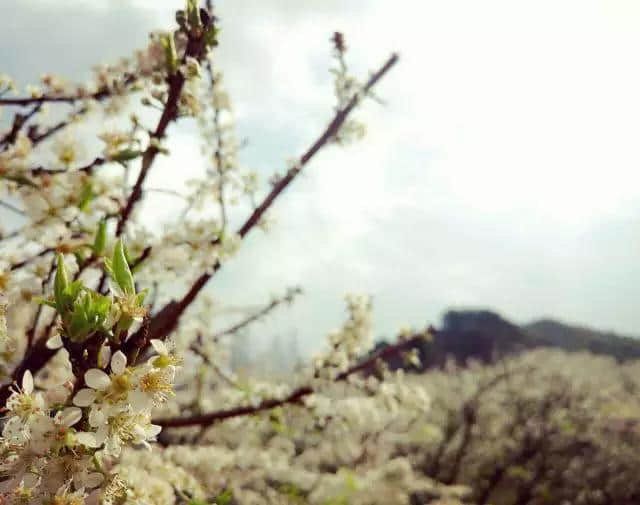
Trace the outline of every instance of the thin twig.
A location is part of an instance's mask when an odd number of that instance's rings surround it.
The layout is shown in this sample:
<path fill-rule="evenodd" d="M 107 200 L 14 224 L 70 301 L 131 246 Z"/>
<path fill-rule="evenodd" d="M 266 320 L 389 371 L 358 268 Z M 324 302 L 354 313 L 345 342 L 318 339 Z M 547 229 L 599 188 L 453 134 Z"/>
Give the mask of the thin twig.
<path fill-rule="evenodd" d="M 151 138 L 159 141 L 164 137 L 169 124 L 177 119 L 179 110 L 179 101 L 186 79 L 182 72 L 176 72 L 168 76 L 167 81 L 169 87 L 167 101 L 155 130 L 151 133 Z M 122 212 L 116 228 L 116 235 L 120 236 L 135 206 L 142 196 L 142 189 L 147 176 L 156 156 L 161 150 L 152 142 L 143 154 L 140 172 Z M 201 61 L 205 48 L 204 37 L 198 38 L 189 38 L 183 59 L 191 56 Z"/>
<path fill-rule="evenodd" d="M 234 417 L 252 415 L 262 411 L 271 409 L 288 404 L 298 404 L 305 397 L 315 392 L 311 385 L 306 385 L 297 388 L 285 397 L 280 399 L 274 398 L 264 400 L 255 406 L 245 406 L 224 410 L 220 410 L 194 416 L 178 418 L 163 418 L 154 420 L 153 423 L 168 428 L 173 428 L 191 426 L 209 426 L 213 423 Z M 401 341 L 393 345 L 384 348 L 361 361 L 335 377 L 334 382 L 345 381 L 349 376 L 372 368 L 377 361 L 411 347 L 426 337 L 422 334 L 414 336 L 410 339 Z"/>
<path fill-rule="evenodd" d="M 214 341 L 227 335 L 235 333 L 244 328 L 268 314 L 281 304 L 287 302 L 291 302 L 294 296 L 301 293 L 300 288 L 294 288 L 290 293 L 280 298 L 275 298 L 268 304 L 259 310 L 238 322 L 225 329 L 218 331 L 209 338 Z"/>
<path fill-rule="evenodd" d="M 0 146 L 4 146 L 5 151 L 10 145 L 14 144 L 18 137 L 20 131 L 34 115 L 40 111 L 42 104 L 40 103 L 34 106 L 32 110 L 25 114 L 16 113 L 13 118 L 12 127 L 8 133 L 0 140 Z"/>
<path fill-rule="evenodd" d="M 251 214 L 236 233 L 243 239 L 261 219 L 277 198 L 289 185 L 314 156 L 335 137 L 348 116 L 360 101 L 362 96 L 366 95 L 375 85 L 397 62 L 399 58 L 397 54 L 393 54 L 379 70 L 372 75 L 363 87 L 360 93 L 355 93 L 345 107 L 339 110 L 320 136 L 302 156 L 296 166 L 289 169 L 285 176 L 278 181 L 261 203 Z M 210 270 L 202 274 L 197 278 L 184 296 L 178 301 L 172 301 L 165 305 L 150 321 L 149 329 L 150 339 L 164 339 L 176 328 L 183 313 L 190 306 L 207 283 L 221 267 L 221 263 L 217 261 Z M 215 239 L 212 243 L 217 243 L 220 239 Z"/>
<path fill-rule="evenodd" d="M 110 88 L 106 86 L 91 94 L 86 94 L 80 93 L 73 95 L 62 95 L 56 96 L 48 95 L 44 95 L 37 97 L 0 98 L 0 106 L 27 106 L 32 104 L 53 103 L 63 103 L 72 104 L 79 101 L 96 100 L 101 100 L 113 94 Z M 128 74 L 122 82 L 125 87 L 131 84 L 135 81 L 135 76 Z"/>
<path fill-rule="evenodd" d="M 288 186 L 306 164 L 327 144 L 333 139 L 350 113 L 360 101 L 362 95 L 366 95 L 369 91 L 397 62 L 399 58 L 397 54 L 393 54 L 381 68 L 371 76 L 363 88 L 362 93 L 355 94 L 345 108 L 339 110 L 322 134 L 301 157 L 298 166 L 289 170 L 286 175 L 275 186 L 239 229 L 238 233 L 242 238 L 253 228 L 282 191 Z M 144 327 L 137 330 L 123 345 L 123 350 L 128 356 L 136 350 L 142 341 L 146 346 L 151 339 L 163 339 L 177 327 L 180 318 L 209 280 L 222 265 L 217 261 L 211 270 L 200 275 L 180 301 L 171 301 L 155 314 Z M 19 380 L 27 369 L 36 374 L 56 352 L 46 348 L 46 341 L 55 321 L 55 317 L 43 337 L 35 344 L 12 373 L 12 380 Z M 157 152 L 157 148 L 149 148 L 143 155 L 142 170 L 146 166 L 145 176 L 139 178 L 118 223 L 121 232 L 136 202 L 140 198 L 143 181 Z M 163 116 L 165 120 L 159 123 L 156 132 L 163 135 L 169 120 L 177 111 Z M 0 388 L 0 405 L 5 402 L 9 394 L 9 383 Z M 181 78 L 180 91 L 184 82 L 184 77 Z M 168 102 L 172 99 L 170 92 Z M 101 283 L 105 282 L 102 276 Z"/>
<path fill-rule="evenodd" d="M 83 166 L 74 169 L 68 168 L 52 169 L 48 169 L 41 166 L 35 167 L 27 170 L 32 176 L 49 175 L 55 175 L 64 173 L 75 172 L 83 172 L 89 174 L 89 175 L 93 173 L 94 168 L 103 164 L 107 161 L 101 157 L 96 157 L 95 159 Z"/>
<path fill-rule="evenodd" d="M 31 347 L 34 339 L 35 335 L 40 319 L 43 310 L 44 304 L 38 304 L 38 308 L 34 317 L 34 320 L 31 327 L 26 331 L 27 339 L 27 347 Z M 55 257 L 52 261 L 50 268 L 46 277 L 42 280 L 41 287 L 41 291 L 44 295 L 47 285 L 50 281 L 56 266 L 56 262 Z"/>
<path fill-rule="evenodd" d="M 0 206 L 2 206 L 11 211 L 19 215 L 24 217 L 26 215 L 25 211 L 22 210 L 9 203 L 2 200 L 0 200 Z"/>

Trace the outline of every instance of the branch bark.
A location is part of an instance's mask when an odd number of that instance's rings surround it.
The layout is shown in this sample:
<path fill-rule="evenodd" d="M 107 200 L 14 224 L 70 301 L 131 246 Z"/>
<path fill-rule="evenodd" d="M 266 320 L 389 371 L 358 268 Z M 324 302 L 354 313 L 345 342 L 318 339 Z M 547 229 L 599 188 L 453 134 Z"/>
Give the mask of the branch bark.
<path fill-rule="evenodd" d="M 155 130 L 151 135 L 152 139 L 161 140 L 165 135 L 168 125 L 178 117 L 179 107 L 179 100 L 187 78 L 179 71 L 168 76 L 168 83 L 169 87 L 167 101 Z M 151 143 L 143 154 L 140 172 L 117 224 L 116 235 L 121 235 L 134 207 L 141 198 L 143 185 L 151 167 L 160 149 Z M 186 48 L 184 58 L 191 57 L 201 60 L 206 49 L 203 37 L 196 39 L 190 37 Z"/>
<path fill-rule="evenodd" d="M 278 197 L 291 183 L 314 156 L 334 138 L 349 115 L 360 101 L 397 62 L 400 56 L 393 53 L 383 66 L 370 77 L 359 93 L 354 94 L 345 107 L 339 110 L 323 132 L 301 157 L 297 166 L 289 169 L 285 176 L 278 181 L 264 199 L 246 220 L 242 226 L 238 229 L 237 233 L 242 239 L 251 231 Z M 195 299 L 208 282 L 221 267 L 221 262 L 216 262 L 211 269 L 198 277 L 181 300 L 169 302 L 151 319 L 149 329 L 149 339 L 164 339 L 176 328 L 183 313 Z"/>
<path fill-rule="evenodd" d="M 243 406 L 225 410 L 215 411 L 195 416 L 178 418 L 163 418 L 154 420 L 153 423 L 168 428 L 173 428 L 191 426 L 209 426 L 216 422 L 235 417 L 251 415 L 287 404 L 297 404 L 305 397 L 315 392 L 312 386 L 306 385 L 298 388 L 282 399 L 266 399 L 255 406 Z M 345 381 L 349 376 L 372 368 L 378 360 L 400 352 L 414 345 L 425 338 L 423 334 L 418 334 L 409 339 L 384 348 L 359 362 L 335 377 L 334 382 Z"/>

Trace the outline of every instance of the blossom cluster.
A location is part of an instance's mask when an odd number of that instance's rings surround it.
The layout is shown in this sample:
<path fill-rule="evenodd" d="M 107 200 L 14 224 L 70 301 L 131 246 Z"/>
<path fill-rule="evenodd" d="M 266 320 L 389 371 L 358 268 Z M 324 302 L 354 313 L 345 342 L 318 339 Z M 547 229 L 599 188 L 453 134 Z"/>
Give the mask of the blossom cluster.
<path fill-rule="evenodd" d="M 110 360 L 110 375 L 100 368 L 89 369 L 83 378 L 87 386 L 74 394 L 67 383 L 45 393 L 35 391 L 32 374 L 28 371 L 24 374 L 21 387 L 15 386 L 6 403 L 7 412 L 0 442 L 3 459 L 1 470 L 7 477 L 0 487 L 3 503 L 32 503 L 37 504 L 60 503 L 109 503 L 124 496 L 114 496 L 112 481 L 118 476 L 109 473 L 107 464 L 110 457 L 118 456 L 123 446 L 136 445 L 149 446 L 161 429 L 150 422 L 152 407 L 165 401 L 172 393 L 172 381 L 175 371 L 172 358 L 161 343 L 154 343 L 161 353 L 140 366 L 127 366 L 124 354 L 118 350 Z"/>
<path fill-rule="evenodd" d="M 83 287 L 81 281 L 69 282 L 63 258 L 59 254 L 53 299 L 41 301 L 54 307 L 61 318 L 57 334 L 46 341 L 46 348 L 53 350 L 61 348 L 71 365 L 72 379 L 41 391 L 35 390 L 33 375 L 28 369 L 23 373 L 20 386 L 14 385 L 6 402 L 6 414 L 0 442 L 3 457 L 1 471 L 7 478 L 0 485 L 0 495 L 5 503 L 111 503 L 126 496 L 126 488 L 115 484 L 119 478 L 108 471 L 110 460 L 119 456 L 123 446 L 144 446 L 149 448 L 161 428 L 151 423 L 152 410 L 167 401 L 173 394 L 173 383 L 179 359 L 159 340 L 150 341 L 155 353 L 141 364 L 129 363 L 122 349 L 113 351 L 141 312 L 140 304 L 143 297 L 135 293 L 133 278 L 126 262 L 122 241 L 116 244 L 112 260 L 106 262 L 113 280 L 112 295 L 104 296 Z"/>
<path fill-rule="evenodd" d="M 3 209 L 20 219 L 0 235 L 0 403 L 2 411 L 0 446 L 0 503 L 48 505 L 192 505 L 274 503 L 346 504 L 405 503 L 424 497 L 457 501 L 468 492 L 466 487 L 446 486 L 420 473 L 398 449 L 411 424 L 426 416 L 431 406 L 425 385 L 412 382 L 403 372 L 389 373 L 374 353 L 370 298 L 363 296 L 347 297 L 347 322 L 328 336 L 326 350 L 285 380 L 233 370 L 233 338 L 279 306 L 292 302 L 297 289 L 275 298 L 265 308 L 214 332 L 227 306 L 202 288 L 238 249 L 251 229 L 269 227 L 271 206 L 317 152 L 331 143 L 360 138 L 365 130 L 348 116 L 395 61 L 395 57 L 363 83 L 351 76 L 345 60 L 345 46 L 336 39 L 335 114 L 315 144 L 262 187 L 256 172 L 240 163 L 231 102 L 215 57 L 218 27 L 210 5 L 187 0 L 172 31 L 152 32 L 147 47 L 113 65 L 96 66 L 91 82 L 75 84 L 52 74 L 21 93 L 8 78 L 0 77 L 0 107 L 19 108 L 0 137 L 0 187 Z M 200 128 L 205 166 L 199 176 L 174 187 L 152 187 L 148 180 L 160 157 L 170 154 L 169 127 L 187 117 Z M 158 195 L 177 199 L 175 217 L 159 224 L 148 212 L 148 201 Z M 407 340 L 400 339 L 397 351 L 402 353 Z M 65 104 L 66 116 L 56 107 Z"/>

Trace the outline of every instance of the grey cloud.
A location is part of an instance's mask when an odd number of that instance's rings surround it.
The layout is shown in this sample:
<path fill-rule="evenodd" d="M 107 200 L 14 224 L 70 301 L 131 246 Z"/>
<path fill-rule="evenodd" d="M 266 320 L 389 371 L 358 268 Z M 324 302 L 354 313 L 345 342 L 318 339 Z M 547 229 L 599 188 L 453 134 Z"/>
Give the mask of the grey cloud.
<path fill-rule="evenodd" d="M 370 105 L 361 115 L 369 120 L 372 137 L 341 152 L 333 148 L 319 157 L 274 208 L 279 224 L 266 236 L 258 232 L 216 278 L 211 287 L 216 298 L 229 305 L 257 304 L 289 285 L 301 283 L 307 293 L 291 310 L 278 313 L 257 333 L 264 345 L 270 334 L 290 335 L 297 327 L 305 352 L 319 347 L 324 333 L 341 322 L 343 314 L 342 295 L 347 291 L 365 291 L 375 296 L 377 335 L 390 335 L 401 323 L 419 326 L 435 321 L 447 306 L 493 306 L 521 323 L 546 314 L 624 332 L 640 332 L 640 316 L 633 304 L 640 294 L 637 228 L 638 205 L 630 205 L 626 215 L 614 212 L 576 213 L 571 223 L 560 219 L 560 212 L 543 214 L 546 195 L 542 194 L 540 207 L 520 208 L 527 191 L 545 191 L 544 177 L 552 190 L 558 175 L 571 182 L 571 173 L 561 175 L 530 164 L 530 154 L 561 146 L 565 130 L 544 133 L 554 122 L 542 124 L 543 139 L 513 134 L 500 149 L 513 149 L 516 162 L 530 169 L 527 175 L 520 166 L 479 175 L 475 151 L 463 142 L 442 146 L 445 135 L 493 140 L 486 130 L 501 124 L 489 122 L 502 102 L 493 94 L 490 108 L 482 100 L 496 88 L 506 92 L 521 81 L 493 82 L 503 60 L 484 65 L 482 39 L 472 52 L 477 62 L 465 60 L 468 40 L 457 40 L 474 25 L 458 27 L 453 11 L 440 15 L 446 4 L 427 3 L 433 30 L 400 24 L 421 21 L 416 2 L 407 2 L 392 11 L 387 37 L 399 46 L 375 38 L 363 25 L 378 22 L 385 3 L 364 1 L 220 0 L 219 11 L 223 24 L 218 62 L 235 103 L 240 137 L 248 137 L 251 143 L 241 154 L 242 162 L 266 175 L 283 168 L 287 158 L 300 152 L 329 119 L 332 104 L 328 37 L 334 29 L 346 28 L 354 39 L 352 59 L 362 74 L 394 48 L 406 52 L 406 59 L 380 89 L 389 106 Z M 0 3 L 0 18 L 13 21 L 0 35 L 0 56 L 5 70 L 26 82 L 51 69 L 80 80 L 95 61 L 113 60 L 146 43 L 146 32 L 172 20 L 170 10 L 143 10 L 123 1 L 105 8 L 81 7 L 71 9 L 52 4 Z M 526 38 L 519 40 L 532 59 L 510 61 L 533 79 L 538 45 Z M 554 192 L 557 204 L 566 198 L 568 212 L 581 185 Z M 508 57 L 510 46 L 500 41 L 501 34 L 475 33 L 490 40 Z M 169 180 L 172 158 L 163 161 L 154 184 Z M 497 190 L 483 198 L 503 205 L 475 208 L 486 188 Z M 183 146 L 194 129 L 182 126 L 174 130 Z M 567 164 L 586 161 L 588 145 L 577 160 L 563 151 Z M 518 88 L 504 103 L 526 103 Z M 536 163 L 554 162 L 552 155 L 536 157 Z M 526 116 L 510 130 L 527 127 Z M 517 140 L 527 150 L 509 146 L 509 140 Z M 518 117 L 499 111 L 506 122 Z M 443 165 L 462 151 L 461 160 Z M 487 157 L 484 168 L 491 168 L 494 157 Z M 403 39 L 403 33 L 412 30 L 413 38 Z M 533 96 L 544 106 L 544 96 Z"/>
<path fill-rule="evenodd" d="M 114 0 L 108 9 L 83 4 L 75 5 L 61 3 L 17 2 L 0 2 L 0 17 L 3 21 L 0 36 L 0 60 L 2 64 L 2 71 L 16 78 L 22 85 L 37 81 L 43 73 L 53 73 L 74 80 L 82 80 L 90 77 L 90 69 L 95 64 L 112 61 L 131 54 L 133 49 L 146 45 L 148 32 L 156 27 L 154 19 L 145 12 L 134 8 L 127 0 Z"/>

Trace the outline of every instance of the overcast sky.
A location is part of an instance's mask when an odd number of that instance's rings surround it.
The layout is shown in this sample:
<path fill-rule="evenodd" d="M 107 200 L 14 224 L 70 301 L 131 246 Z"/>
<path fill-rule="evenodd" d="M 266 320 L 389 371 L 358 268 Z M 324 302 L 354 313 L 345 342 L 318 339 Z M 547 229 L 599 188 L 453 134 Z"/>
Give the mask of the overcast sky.
<path fill-rule="evenodd" d="M 640 3 L 634 0 L 484 0 L 259 0 L 219 0 L 222 29 L 219 64 L 234 102 L 240 138 L 250 139 L 241 161 L 267 174 L 284 166 L 286 160 L 301 153 L 330 119 L 332 100 L 329 36 L 337 29 L 346 34 L 353 69 L 363 75 L 381 64 L 392 50 L 401 53 L 401 63 L 377 88 L 387 105 L 370 104 L 359 113 L 369 126 L 367 139 L 346 149 L 330 148 L 315 159 L 305 174 L 276 204 L 277 226 L 268 234 L 253 235 L 237 258 L 228 264 L 211 286 L 214 296 L 233 306 L 257 303 L 290 285 L 300 284 L 307 292 L 291 311 L 261 327 L 261 335 L 291 334 L 297 326 L 305 349 L 317 347 L 319 337 L 342 320 L 344 292 L 367 292 L 375 298 L 377 335 L 390 335 L 397 326 L 436 323 L 446 307 L 488 307 L 519 323 L 547 315 L 571 322 L 640 335 L 640 242 L 639 238 L 640 96 Z M 81 80 L 94 62 L 113 60 L 145 44 L 147 31 L 170 26 L 179 0 L 35 0 L 16 2 L 0 1 L 0 63 L 23 84 L 50 70 Z M 172 157 L 158 165 L 152 184 L 176 185 L 176 166 L 197 164 L 198 140 L 189 127 L 173 127 Z"/>

